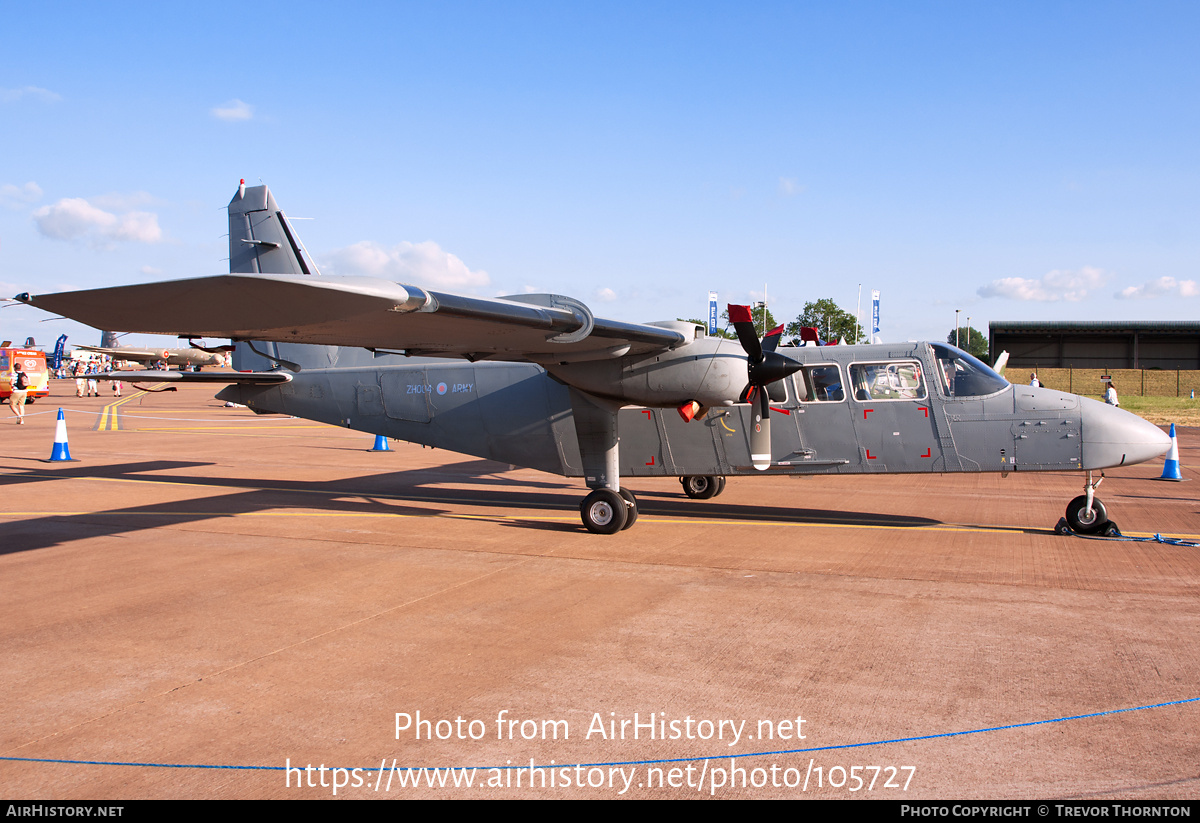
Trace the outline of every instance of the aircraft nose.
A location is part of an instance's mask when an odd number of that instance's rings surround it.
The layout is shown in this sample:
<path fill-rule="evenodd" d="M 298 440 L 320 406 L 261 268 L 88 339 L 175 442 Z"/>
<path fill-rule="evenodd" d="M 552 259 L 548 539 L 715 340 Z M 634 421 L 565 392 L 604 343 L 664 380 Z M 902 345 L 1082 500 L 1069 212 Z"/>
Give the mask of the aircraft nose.
<path fill-rule="evenodd" d="M 1156 458 L 1166 453 L 1171 443 L 1170 437 L 1158 427 L 1135 415 L 1119 408 L 1086 398 L 1081 398 L 1082 450 L 1082 469 L 1096 469 L 1135 464 Z"/>

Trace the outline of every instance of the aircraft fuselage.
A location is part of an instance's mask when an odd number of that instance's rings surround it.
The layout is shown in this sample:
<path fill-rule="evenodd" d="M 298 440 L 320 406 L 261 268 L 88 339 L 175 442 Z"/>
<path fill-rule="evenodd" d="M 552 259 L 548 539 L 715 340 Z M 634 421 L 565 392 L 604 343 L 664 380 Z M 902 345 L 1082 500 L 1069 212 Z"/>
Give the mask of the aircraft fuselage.
<path fill-rule="evenodd" d="M 1126 412 L 1064 392 L 998 382 L 962 373 L 956 350 L 941 344 L 907 343 L 866 346 L 782 348 L 780 353 L 801 363 L 803 368 L 783 380 L 787 399 L 772 405 L 771 474 L 836 474 L 1074 470 L 1103 468 L 1147 459 L 1163 452 L 1161 430 Z M 277 344 L 279 355 L 303 365 L 290 383 L 278 386 L 231 386 L 218 395 L 261 412 L 278 412 L 571 477 L 584 476 L 568 387 L 537 364 L 470 362 L 433 358 L 373 357 L 361 350 Z M 673 407 L 624 407 L 618 414 L 620 476 L 759 475 L 751 464 L 749 434 L 755 409 L 750 403 L 711 407 L 703 418 L 685 422 Z M 651 385 L 655 379 L 652 357 L 624 366 L 626 372 Z M 730 357 L 733 382 L 744 381 L 745 365 Z M 265 365 L 261 361 L 234 363 L 238 369 Z M 242 359 L 259 357 L 239 348 Z"/>

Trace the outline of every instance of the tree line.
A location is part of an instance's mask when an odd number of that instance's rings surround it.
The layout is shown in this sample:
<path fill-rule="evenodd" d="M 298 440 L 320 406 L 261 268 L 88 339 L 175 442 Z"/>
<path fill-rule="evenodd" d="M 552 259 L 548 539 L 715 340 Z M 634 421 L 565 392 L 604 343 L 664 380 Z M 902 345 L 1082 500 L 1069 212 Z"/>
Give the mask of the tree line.
<path fill-rule="evenodd" d="M 821 339 L 832 342 L 869 343 L 868 331 L 856 322 L 855 316 L 843 310 L 831 299 L 822 299 L 806 303 L 802 312 L 784 327 L 784 345 L 791 343 L 798 345 L 800 341 L 801 328 L 808 327 L 816 328 Z M 946 341 L 982 360 L 988 361 L 989 341 L 984 333 L 972 327 L 962 326 L 949 332 Z M 768 308 L 759 305 L 752 308 L 751 313 L 760 335 L 780 325 Z M 726 326 L 717 328 L 716 336 L 734 340 L 737 336 L 728 328 L 728 311 L 720 315 Z M 700 319 L 678 319 L 707 327 L 707 322 Z"/>
<path fill-rule="evenodd" d="M 848 343 L 868 343 L 867 331 L 857 324 L 854 316 L 843 310 L 830 298 L 806 303 L 802 312 L 793 320 L 786 324 L 783 332 L 785 343 L 800 343 L 801 328 L 808 327 L 816 328 L 821 339 L 840 342 L 844 339 Z M 780 325 L 768 308 L 758 305 L 751 309 L 752 318 L 761 335 Z M 720 315 L 726 326 L 717 328 L 717 336 L 733 340 L 736 336 L 728 327 L 728 310 Z M 685 321 L 707 327 L 707 321 L 678 318 Z"/>

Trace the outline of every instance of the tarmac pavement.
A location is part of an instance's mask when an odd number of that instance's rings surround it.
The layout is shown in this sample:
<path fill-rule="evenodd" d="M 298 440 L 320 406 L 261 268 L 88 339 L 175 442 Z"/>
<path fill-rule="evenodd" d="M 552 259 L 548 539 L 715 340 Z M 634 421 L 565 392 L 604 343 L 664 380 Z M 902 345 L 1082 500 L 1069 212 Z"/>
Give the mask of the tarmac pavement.
<path fill-rule="evenodd" d="M 1083 484 L 1080 474 L 732 478 L 720 499 L 690 501 L 674 479 L 629 479 L 641 511 L 636 527 L 612 537 L 592 535 L 579 522 L 583 483 L 405 443 L 375 454 L 372 435 L 221 406 L 205 386 L 137 396 L 121 404 L 113 431 L 111 397 L 75 398 L 72 384 L 55 382 L 54 396 L 29 407 L 26 426 L 0 419 L 0 660 L 0 785 L 8 799 L 301 798 L 336 797 L 702 797 L 1187 799 L 1200 795 L 1200 548 L 1057 536 L 1051 529 Z M 1200 484 L 1158 482 L 1162 461 L 1109 471 L 1097 494 L 1125 533 L 1200 538 Z M 57 406 L 66 407 L 73 463 L 49 463 Z M 1200 432 L 1180 428 L 1181 465 L 1189 482 L 1200 465 Z M 470 770 L 414 772 L 409 767 L 484 767 Z"/>

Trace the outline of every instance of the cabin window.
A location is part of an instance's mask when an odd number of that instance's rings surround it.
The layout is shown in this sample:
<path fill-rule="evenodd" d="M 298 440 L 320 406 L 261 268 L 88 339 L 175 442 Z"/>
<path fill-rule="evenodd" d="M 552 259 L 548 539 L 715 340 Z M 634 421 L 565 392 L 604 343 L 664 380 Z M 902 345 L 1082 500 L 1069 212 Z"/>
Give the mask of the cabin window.
<path fill-rule="evenodd" d="M 927 394 L 922 368 L 918 362 L 912 361 L 903 362 L 859 363 L 849 366 L 855 400 L 866 401 L 889 400 L 916 400 L 925 398 Z"/>
<path fill-rule="evenodd" d="M 846 399 L 840 372 L 837 365 L 805 366 L 801 372 L 805 386 L 805 395 L 802 399 L 811 402 L 839 402 Z"/>

